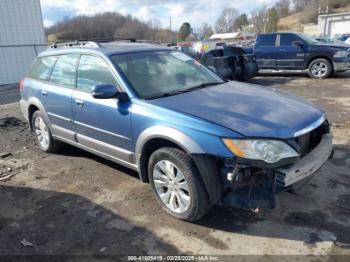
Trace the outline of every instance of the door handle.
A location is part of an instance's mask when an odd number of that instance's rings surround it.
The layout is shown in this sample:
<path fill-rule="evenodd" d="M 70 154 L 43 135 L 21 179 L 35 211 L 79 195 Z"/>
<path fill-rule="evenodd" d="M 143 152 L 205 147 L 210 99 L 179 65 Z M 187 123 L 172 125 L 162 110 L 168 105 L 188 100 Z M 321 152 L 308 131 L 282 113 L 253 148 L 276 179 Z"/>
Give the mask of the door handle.
<path fill-rule="evenodd" d="M 42 90 L 41 93 L 42 96 L 47 96 L 48 95 L 47 91 Z"/>
<path fill-rule="evenodd" d="M 287 51 L 283 49 L 281 50 L 279 51 L 281 52 L 285 52 Z"/>
<path fill-rule="evenodd" d="M 79 107 L 83 107 L 84 106 L 84 102 L 83 101 L 79 99 L 75 99 L 76 106 L 77 104 Z"/>

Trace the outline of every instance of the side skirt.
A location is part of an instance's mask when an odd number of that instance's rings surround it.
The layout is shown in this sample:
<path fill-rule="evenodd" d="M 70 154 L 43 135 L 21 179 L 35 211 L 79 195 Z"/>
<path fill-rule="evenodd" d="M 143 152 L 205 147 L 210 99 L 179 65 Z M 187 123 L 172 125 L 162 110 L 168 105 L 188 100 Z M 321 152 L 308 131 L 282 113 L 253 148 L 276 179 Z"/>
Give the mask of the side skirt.
<path fill-rule="evenodd" d="M 101 157 L 109 160 L 116 163 L 127 167 L 135 171 L 138 171 L 138 167 L 137 165 L 126 161 L 121 159 L 102 152 L 98 151 L 94 149 L 78 143 L 60 136 L 54 135 L 53 136 L 54 138 L 61 141 L 71 145 L 89 152 L 93 154 L 97 155 Z"/>

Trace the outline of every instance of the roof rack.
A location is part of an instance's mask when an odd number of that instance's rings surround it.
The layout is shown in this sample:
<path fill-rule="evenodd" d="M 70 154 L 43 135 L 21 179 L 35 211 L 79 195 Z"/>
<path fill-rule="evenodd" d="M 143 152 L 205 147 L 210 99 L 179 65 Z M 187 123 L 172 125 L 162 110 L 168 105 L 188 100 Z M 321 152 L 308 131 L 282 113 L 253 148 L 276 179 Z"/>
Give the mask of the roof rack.
<path fill-rule="evenodd" d="M 109 38 L 93 38 L 81 40 L 79 41 L 92 41 L 102 43 L 104 43 L 116 41 L 125 41 L 134 42 L 138 42 L 140 41 L 134 38 L 117 38 L 111 37 Z"/>
<path fill-rule="evenodd" d="M 50 48 L 57 48 L 76 47 L 101 47 L 103 46 L 99 43 L 105 43 L 118 41 L 122 41 L 139 42 L 135 39 L 129 38 L 94 38 L 90 39 L 84 39 L 72 41 L 68 41 L 54 42 L 51 46 L 50 44 Z"/>
<path fill-rule="evenodd" d="M 55 42 L 49 47 L 52 48 L 58 48 L 75 47 L 101 47 L 101 45 L 99 43 L 91 41 L 85 41 L 75 40 L 77 41 L 69 42 Z"/>

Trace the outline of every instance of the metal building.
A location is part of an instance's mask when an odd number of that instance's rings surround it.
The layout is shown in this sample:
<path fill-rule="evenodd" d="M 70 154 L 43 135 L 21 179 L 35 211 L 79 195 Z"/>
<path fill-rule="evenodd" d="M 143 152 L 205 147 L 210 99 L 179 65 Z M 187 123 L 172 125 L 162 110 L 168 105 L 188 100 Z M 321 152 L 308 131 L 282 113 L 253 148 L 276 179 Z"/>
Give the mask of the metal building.
<path fill-rule="evenodd" d="M 22 78 L 34 59 L 37 53 L 43 49 L 47 43 L 44 30 L 41 9 L 40 0 L 0 0 L 0 85 L 16 83 Z"/>
<path fill-rule="evenodd" d="M 319 15 L 318 20 L 319 31 L 321 36 L 325 37 L 337 35 L 339 34 L 343 34 L 350 33 L 350 13 L 340 13 L 336 14 L 333 14 Z"/>

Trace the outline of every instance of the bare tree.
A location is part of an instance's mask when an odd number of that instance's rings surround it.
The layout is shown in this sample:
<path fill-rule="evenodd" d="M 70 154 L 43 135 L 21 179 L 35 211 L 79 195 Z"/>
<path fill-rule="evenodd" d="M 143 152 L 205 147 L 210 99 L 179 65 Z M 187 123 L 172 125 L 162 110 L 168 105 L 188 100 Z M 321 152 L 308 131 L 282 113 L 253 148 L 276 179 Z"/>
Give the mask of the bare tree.
<path fill-rule="evenodd" d="M 157 33 L 161 28 L 161 22 L 157 19 L 154 18 L 150 19 L 147 23 L 148 27 L 151 29 L 149 38 L 153 40 L 156 40 L 157 34 Z"/>
<path fill-rule="evenodd" d="M 169 41 L 169 30 L 161 29 L 161 23 L 156 19 L 152 19 L 146 23 L 140 21 L 130 16 L 124 16 L 118 13 L 107 12 L 102 14 L 97 14 L 93 16 L 78 16 L 71 18 L 66 18 L 62 21 L 51 27 L 46 29 L 47 36 L 54 35 L 55 40 L 70 40 L 81 39 L 104 38 L 111 38 L 115 37 L 120 38 L 129 38 L 146 39 L 165 42 Z M 172 31 L 173 39 L 175 39 L 176 33 Z"/>
<path fill-rule="evenodd" d="M 279 0 L 274 6 L 278 14 L 279 19 L 280 18 L 283 17 L 288 16 L 290 12 L 290 8 L 291 2 L 290 0 Z"/>
<path fill-rule="evenodd" d="M 267 22 L 266 19 L 266 6 L 264 6 L 252 12 L 251 17 L 251 23 L 252 23 L 254 27 L 254 31 L 257 33 L 261 33 L 265 31 L 265 23 Z"/>
<path fill-rule="evenodd" d="M 149 38 L 150 35 L 152 35 L 151 29 L 145 24 L 144 24 L 137 20 L 131 20 L 127 22 L 123 25 L 123 26 L 117 29 L 114 34 L 114 37 L 119 38 L 130 38 L 141 39 L 145 39 Z"/>
<path fill-rule="evenodd" d="M 233 32 L 234 30 L 234 23 L 237 18 L 238 18 L 239 14 L 237 10 L 233 8 L 225 8 L 217 19 L 215 25 L 215 31 L 218 33 L 224 33 Z"/>
<path fill-rule="evenodd" d="M 169 40 L 170 30 L 168 29 L 159 29 L 156 33 L 156 41 L 163 42 L 161 43 L 165 43 L 169 42 Z M 177 33 L 172 31 L 171 34 L 171 39 L 176 39 Z"/>
<path fill-rule="evenodd" d="M 203 23 L 196 31 L 197 38 L 201 40 L 203 39 L 207 39 L 208 38 L 214 33 L 211 26 L 208 24 L 207 23 Z"/>

